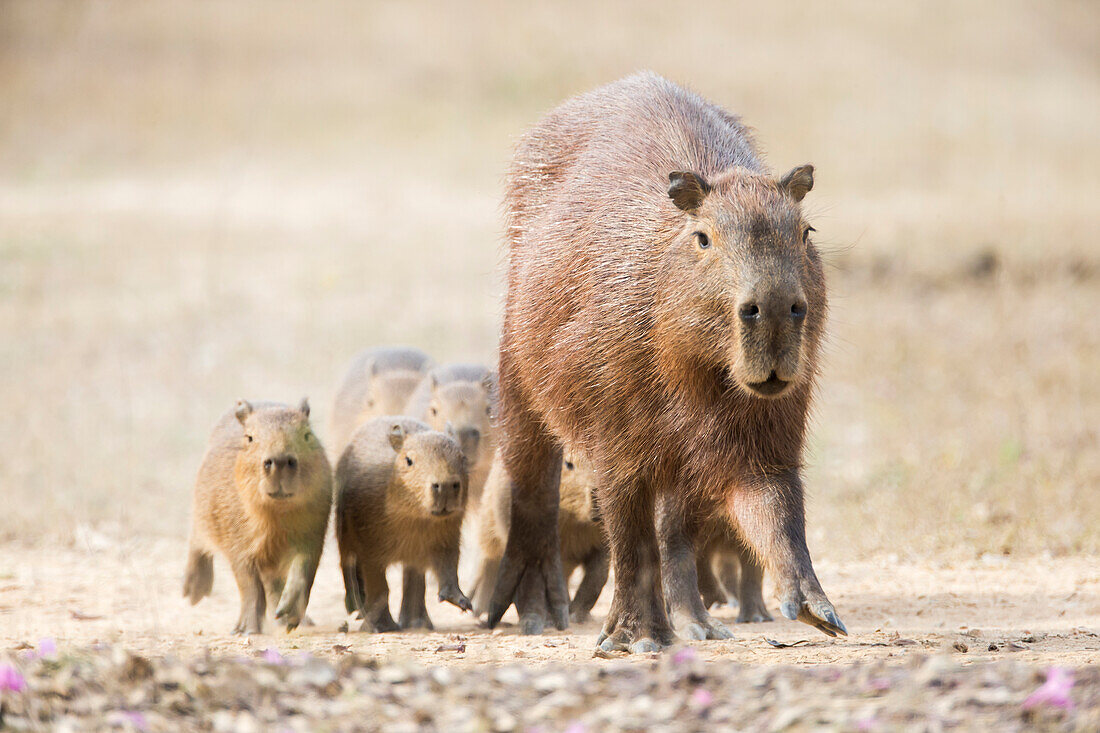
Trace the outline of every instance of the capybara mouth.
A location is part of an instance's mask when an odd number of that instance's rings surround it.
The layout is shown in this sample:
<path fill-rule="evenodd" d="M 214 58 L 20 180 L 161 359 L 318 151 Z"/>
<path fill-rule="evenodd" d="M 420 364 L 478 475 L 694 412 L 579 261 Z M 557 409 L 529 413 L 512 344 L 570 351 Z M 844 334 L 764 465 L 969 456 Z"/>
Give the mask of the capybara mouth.
<path fill-rule="evenodd" d="M 774 397 L 779 395 L 785 391 L 791 383 L 787 380 L 780 379 L 774 369 L 767 380 L 760 382 L 751 382 L 746 384 L 751 390 L 759 395 L 767 397 Z"/>
<path fill-rule="evenodd" d="M 446 516 L 452 513 L 450 509 L 444 508 L 432 508 L 430 512 L 432 516 L 441 517 Z"/>
<path fill-rule="evenodd" d="M 280 490 L 275 492 L 267 492 L 267 496 L 272 499 L 280 500 L 290 498 L 294 496 L 293 492 L 288 492 Z"/>

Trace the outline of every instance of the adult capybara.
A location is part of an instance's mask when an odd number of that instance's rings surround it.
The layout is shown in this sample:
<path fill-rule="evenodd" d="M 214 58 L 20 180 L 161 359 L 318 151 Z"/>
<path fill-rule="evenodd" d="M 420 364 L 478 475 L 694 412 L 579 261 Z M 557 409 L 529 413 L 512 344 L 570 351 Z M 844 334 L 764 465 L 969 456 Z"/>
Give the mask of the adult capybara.
<path fill-rule="evenodd" d="M 815 576 L 805 539 L 800 459 L 827 304 L 822 265 L 799 204 L 813 184 L 813 167 L 805 165 L 773 179 L 740 119 L 667 80 L 648 73 L 633 76 L 568 101 L 550 113 L 521 140 L 510 170 L 505 201 L 510 259 L 499 369 L 499 416 L 504 462 L 513 483 L 512 525 L 488 619 L 494 625 L 513 600 L 521 613 L 547 611 L 560 628 L 568 624 L 568 598 L 561 570 L 557 521 L 561 444 L 575 446 L 591 458 L 601 481 L 596 495 L 610 542 L 615 594 L 600 644 L 603 649 L 654 650 L 674 641 L 662 591 L 662 569 L 654 516 L 654 496 L 666 493 L 671 499 L 663 540 L 668 551 L 663 569 L 697 586 L 693 540 L 704 519 L 717 515 L 731 522 L 776 575 L 783 615 L 812 624 L 827 634 L 847 633 Z M 704 608 L 695 620 L 704 628 L 711 622 Z"/>
<path fill-rule="evenodd" d="M 194 604 L 211 593 L 213 578 L 213 550 L 221 551 L 228 559 L 241 594 L 241 613 L 234 633 L 260 633 L 268 602 L 275 610 L 275 617 L 291 631 L 303 620 L 320 557 L 332 502 L 332 476 L 329 462 L 309 423 L 309 403 L 304 399 L 297 409 L 274 403 L 241 401 L 219 421 L 210 439 L 194 488 L 193 521 L 183 593 Z"/>
<path fill-rule="evenodd" d="M 382 347 L 362 351 L 354 357 L 336 393 L 329 422 L 329 435 L 334 456 L 339 457 L 355 429 L 361 424 L 374 417 L 405 414 L 405 406 L 414 391 L 432 365 L 432 359 L 421 350 L 409 347 Z"/>
<path fill-rule="evenodd" d="M 345 585 L 345 605 L 349 613 L 359 611 L 364 617 L 363 630 L 389 631 L 401 628 L 433 628 L 425 606 L 425 571 L 430 568 L 438 579 L 438 600 L 450 602 L 464 610 L 473 608 L 459 587 L 457 570 L 459 560 L 460 536 L 467 491 L 466 459 L 453 435 L 431 430 L 427 424 L 405 417 L 388 416 L 369 420 L 354 433 L 336 468 L 336 532 Z M 389 613 L 389 590 L 385 574 L 387 567 L 398 562 L 403 565 L 403 584 L 399 626 Z"/>
<path fill-rule="evenodd" d="M 567 581 L 577 567 L 583 568 L 583 575 L 569 607 L 571 621 L 578 623 L 586 621 L 607 580 L 609 564 L 607 542 L 600 522 L 594 496 L 597 480 L 586 457 L 575 451 L 566 450 L 563 457 L 560 482 L 559 535 L 564 575 Z M 479 516 L 478 541 L 480 555 L 478 576 L 473 589 L 474 612 L 480 616 L 488 611 L 501 557 L 504 551 L 511 520 L 511 487 L 498 449 L 487 481 Z M 545 620 L 542 616 L 528 615 L 520 619 L 521 632 L 526 634 L 541 633 Z"/>
<path fill-rule="evenodd" d="M 476 511 L 493 459 L 496 441 L 492 418 L 496 376 L 489 368 L 478 364 L 448 364 L 433 369 L 422 379 L 406 405 L 403 414 L 422 420 L 436 430 L 443 430 L 448 423 L 452 426 L 467 457 L 469 469 L 469 497 L 468 512 Z"/>

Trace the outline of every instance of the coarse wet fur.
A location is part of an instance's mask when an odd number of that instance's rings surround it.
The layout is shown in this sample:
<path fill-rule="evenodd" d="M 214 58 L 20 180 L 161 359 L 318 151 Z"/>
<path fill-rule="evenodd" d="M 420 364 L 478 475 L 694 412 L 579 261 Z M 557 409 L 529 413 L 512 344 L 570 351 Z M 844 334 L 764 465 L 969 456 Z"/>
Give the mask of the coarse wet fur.
<path fill-rule="evenodd" d="M 469 512 L 476 513 L 492 463 L 496 445 L 496 434 L 492 420 L 496 380 L 496 374 L 484 365 L 458 363 L 436 367 L 426 374 L 410 398 L 403 413 L 421 420 L 436 430 L 444 430 L 448 423 L 452 426 L 467 457 L 469 469 Z"/>
<path fill-rule="evenodd" d="M 674 642 L 663 595 L 662 571 L 697 583 L 694 544 L 703 526 L 714 518 L 730 522 L 775 573 L 782 612 L 832 635 L 846 631 L 816 578 L 805 540 L 801 455 L 827 306 L 822 264 L 799 204 L 814 183 L 812 166 L 799 166 L 780 178 L 772 177 L 740 119 L 661 77 L 643 72 L 572 99 L 546 115 L 519 143 L 508 177 L 505 204 L 509 252 L 508 287 L 499 361 L 499 416 L 504 464 L 513 484 L 512 523 L 487 621 L 493 626 L 513 601 L 521 614 L 546 613 L 560 629 L 568 625 L 568 597 L 561 566 L 557 520 L 561 444 L 575 446 L 589 456 L 602 479 L 596 496 L 609 538 L 614 581 L 613 603 L 599 643 L 606 650 L 652 651 Z M 657 495 L 670 498 L 659 542 L 653 513 Z"/>
<path fill-rule="evenodd" d="M 214 428 L 194 488 L 192 533 L 182 594 L 194 604 L 211 593 L 213 580 L 213 551 L 221 551 L 229 561 L 241 595 L 241 611 L 234 633 L 261 633 L 266 607 L 275 609 L 275 619 L 291 631 L 303 621 L 322 550 L 332 502 L 332 474 L 328 460 L 309 423 L 309 405 L 304 399 L 298 408 L 267 402 L 250 403 L 242 399 Z"/>
<path fill-rule="evenodd" d="M 348 613 L 360 612 L 364 619 L 361 629 L 381 632 L 413 628 L 433 628 L 425 603 L 425 571 L 430 568 L 438 579 L 439 599 L 470 611 L 471 603 L 459 588 L 458 571 L 460 534 L 467 495 L 468 481 L 465 456 L 453 435 L 431 430 L 428 425 L 408 417 L 386 416 L 367 421 L 354 433 L 336 468 L 337 503 L 336 532 L 345 587 L 345 605 Z M 397 623 L 390 613 L 386 569 L 397 562 L 404 566 L 401 608 Z"/>
<path fill-rule="evenodd" d="M 562 565 L 567 582 L 577 567 L 583 568 L 583 574 L 569 607 L 570 618 L 575 624 L 587 621 L 608 577 L 609 561 L 607 543 L 600 521 L 595 499 L 596 477 L 588 460 L 580 452 L 566 450 L 562 461 L 558 520 Z M 472 591 L 475 615 L 487 613 L 510 526 L 512 495 L 499 450 L 487 480 L 480 510 L 478 540 L 480 554 L 478 576 Z M 542 633 L 546 619 L 540 615 L 529 614 L 520 619 L 520 633 L 530 634 Z"/>
<path fill-rule="evenodd" d="M 424 352 L 413 347 L 398 346 L 366 349 L 355 356 L 343 378 L 334 399 L 329 422 L 329 437 L 335 461 L 341 455 L 355 429 L 361 424 L 374 417 L 405 414 L 405 405 L 425 375 L 432 366 L 432 359 Z"/>

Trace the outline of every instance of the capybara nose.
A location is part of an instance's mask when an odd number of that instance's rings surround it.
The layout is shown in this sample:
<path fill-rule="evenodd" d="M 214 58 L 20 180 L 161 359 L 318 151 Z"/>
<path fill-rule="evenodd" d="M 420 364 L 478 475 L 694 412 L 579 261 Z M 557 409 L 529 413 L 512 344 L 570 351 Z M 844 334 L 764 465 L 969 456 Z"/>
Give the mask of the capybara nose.
<path fill-rule="evenodd" d="M 291 455 L 283 454 L 281 455 L 267 457 L 263 462 L 264 471 L 269 474 L 282 469 L 296 470 L 298 463 L 297 458 Z"/>
<path fill-rule="evenodd" d="M 778 325 L 784 322 L 789 322 L 796 327 L 801 325 L 807 314 L 808 307 L 806 301 L 799 296 L 780 295 L 745 301 L 738 308 L 738 315 L 743 324 L 749 327 L 753 326 L 764 321 L 772 322 Z"/>

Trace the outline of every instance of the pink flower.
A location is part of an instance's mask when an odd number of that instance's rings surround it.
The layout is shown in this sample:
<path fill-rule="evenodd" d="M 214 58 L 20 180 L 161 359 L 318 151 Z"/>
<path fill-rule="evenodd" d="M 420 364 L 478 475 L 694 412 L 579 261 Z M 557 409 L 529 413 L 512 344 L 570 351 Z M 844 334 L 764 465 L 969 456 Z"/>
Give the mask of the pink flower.
<path fill-rule="evenodd" d="M 271 648 L 267 648 L 263 654 L 263 658 L 267 663 L 275 665 L 281 665 L 285 664 L 285 658 L 281 655 L 277 649 Z"/>
<path fill-rule="evenodd" d="M 0 664 L 0 692 L 9 691 L 19 693 L 24 691 L 27 687 L 25 679 L 18 669 L 9 664 Z"/>
<path fill-rule="evenodd" d="M 579 722 L 574 722 L 565 729 L 564 733 L 586 733 L 587 728 L 583 723 Z"/>
<path fill-rule="evenodd" d="M 698 657 L 697 653 L 693 647 L 685 646 L 673 653 L 672 658 L 672 662 L 674 666 L 681 666 L 694 662 Z"/>
<path fill-rule="evenodd" d="M 36 656 L 43 659 L 55 657 L 58 650 L 55 640 L 51 638 L 43 638 L 38 643 L 36 650 Z"/>
<path fill-rule="evenodd" d="M 1050 667 L 1047 672 L 1047 679 L 1042 685 L 1026 698 L 1022 705 L 1023 709 L 1027 710 L 1038 705 L 1049 705 L 1071 711 L 1075 707 L 1070 697 L 1070 692 L 1074 684 L 1074 677 L 1072 671 L 1058 667 Z"/>
<path fill-rule="evenodd" d="M 855 721 L 856 730 L 863 732 L 864 731 L 871 731 L 875 729 L 876 721 L 873 715 L 867 717 L 861 718 Z"/>
<path fill-rule="evenodd" d="M 713 702 L 714 698 L 713 694 L 708 690 L 702 687 L 697 687 L 690 696 L 690 704 L 700 710 L 705 710 L 710 707 Z"/>
<path fill-rule="evenodd" d="M 115 725 L 124 726 L 128 725 L 139 731 L 144 731 L 148 729 L 148 722 L 144 714 L 138 711 L 117 711 L 109 717 Z"/>

